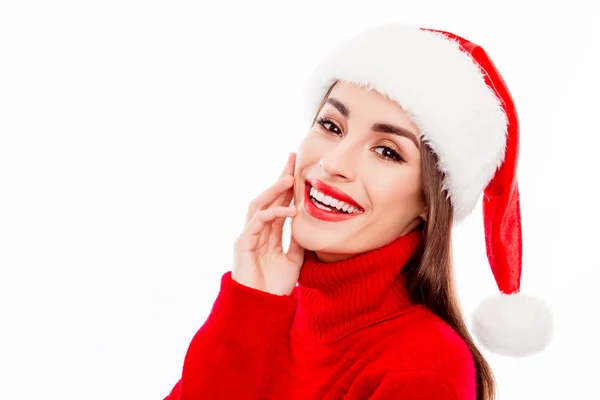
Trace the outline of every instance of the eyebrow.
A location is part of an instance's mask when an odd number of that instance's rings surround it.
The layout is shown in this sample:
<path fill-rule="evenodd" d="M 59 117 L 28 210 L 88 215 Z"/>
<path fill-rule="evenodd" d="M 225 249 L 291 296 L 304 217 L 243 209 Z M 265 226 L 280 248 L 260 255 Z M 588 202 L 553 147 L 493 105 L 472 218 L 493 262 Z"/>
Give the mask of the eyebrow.
<path fill-rule="evenodd" d="M 414 143 L 417 148 L 420 148 L 419 141 L 415 134 L 405 129 L 398 126 L 384 123 L 376 123 L 372 125 L 372 130 L 377 132 L 393 134 L 404 137 L 410 139 Z M 348 108 L 335 98 L 331 97 L 327 99 L 326 103 L 330 104 L 334 107 L 347 119 L 350 115 Z"/>

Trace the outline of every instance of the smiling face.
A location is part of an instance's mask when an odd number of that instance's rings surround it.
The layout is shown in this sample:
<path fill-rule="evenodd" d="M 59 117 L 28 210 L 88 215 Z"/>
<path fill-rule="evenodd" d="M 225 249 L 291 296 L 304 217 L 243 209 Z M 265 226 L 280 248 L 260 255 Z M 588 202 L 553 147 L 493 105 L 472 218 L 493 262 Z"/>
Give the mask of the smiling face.
<path fill-rule="evenodd" d="M 420 142 L 417 128 L 398 104 L 378 92 L 353 84 L 338 82 L 330 92 L 325 103 L 318 113 L 315 123 L 301 144 L 297 152 L 295 175 L 294 202 L 298 208 L 298 214 L 292 219 L 292 235 L 301 246 L 316 253 L 319 260 L 327 262 L 335 261 L 378 248 L 414 230 L 428 215 L 422 192 Z"/>

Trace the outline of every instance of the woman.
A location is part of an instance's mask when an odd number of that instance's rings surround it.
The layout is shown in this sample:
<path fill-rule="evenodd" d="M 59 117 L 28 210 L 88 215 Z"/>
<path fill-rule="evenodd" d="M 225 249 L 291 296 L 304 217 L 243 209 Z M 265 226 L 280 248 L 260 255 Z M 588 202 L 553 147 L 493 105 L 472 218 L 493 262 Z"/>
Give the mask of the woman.
<path fill-rule="evenodd" d="M 296 154 L 291 155 L 278 182 L 256 198 L 249 207 L 245 228 L 236 242 L 234 267 L 222 277 L 221 290 L 210 315 L 193 339 L 185 358 L 182 377 L 167 399 L 406 399 L 493 399 L 496 393 L 492 371 L 471 337 L 463 320 L 452 281 L 451 228 L 471 212 L 480 194 L 484 190 L 484 219 L 490 264 L 502 295 L 485 302 L 477 311 L 474 329 L 486 347 L 501 354 L 521 356 L 541 351 L 549 340 L 550 320 L 543 303 L 519 295 L 520 271 L 520 225 L 516 171 L 518 127 L 512 99 L 498 72 L 481 48 L 453 34 L 386 24 L 346 41 L 317 68 L 310 88 L 314 123 Z M 292 236 L 287 253 L 282 247 L 282 229 L 286 218 L 292 218 Z M 508 315 L 513 318 L 507 330 L 500 319 Z M 531 326 L 524 326 L 517 312 L 523 312 Z"/>

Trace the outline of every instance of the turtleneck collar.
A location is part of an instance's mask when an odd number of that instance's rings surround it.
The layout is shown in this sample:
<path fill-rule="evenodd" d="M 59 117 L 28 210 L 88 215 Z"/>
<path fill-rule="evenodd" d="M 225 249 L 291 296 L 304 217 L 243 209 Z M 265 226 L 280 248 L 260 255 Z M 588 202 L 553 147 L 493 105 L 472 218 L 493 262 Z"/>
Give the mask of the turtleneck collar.
<path fill-rule="evenodd" d="M 333 342 L 357 330 L 400 314 L 413 305 L 408 294 L 404 277 L 400 272 L 416 252 L 423 239 L 421 230 L 416 230 L 393 241 L 377 249 L 331 263 L 320 262 L 312 251 L 306 251 L 304 263 L 300 272 L 298 288 L 298 304 L 293 329 L 296 333 L 309 336 L 317 342 Z"/>

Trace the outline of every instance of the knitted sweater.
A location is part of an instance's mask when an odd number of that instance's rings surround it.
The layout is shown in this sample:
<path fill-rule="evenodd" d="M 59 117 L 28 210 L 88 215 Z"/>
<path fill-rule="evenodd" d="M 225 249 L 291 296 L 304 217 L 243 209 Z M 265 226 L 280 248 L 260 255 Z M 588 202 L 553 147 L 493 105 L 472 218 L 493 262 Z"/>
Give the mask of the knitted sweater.
<path fill-rule="evenodd" d="M 230 271 L 222 276 L 220 292 L 208 318 L 191 341 L 184 362 L 182 376 L 165 400 L 256 400 L 261 399 L 308 400 L 312 399 L 379 400 L 397 399 L 408 400 L 474 400 L 476 396 L 476 372 L 471 352 L 464 340 L 448 325 L 425 306 L 410 301 L 401 270 L 415 253 L 422 239 L 421 232 L 415 231 L 375 250 L 333 263 L 319 262 L 313 252 L 306 251 L 297 287 L 290 296 L 277 296 L 246 287 L 232 280 Z"/>

